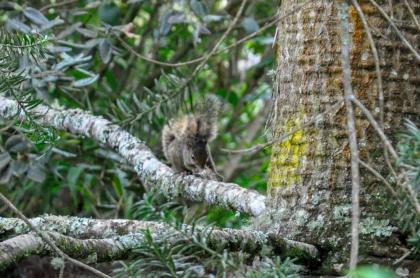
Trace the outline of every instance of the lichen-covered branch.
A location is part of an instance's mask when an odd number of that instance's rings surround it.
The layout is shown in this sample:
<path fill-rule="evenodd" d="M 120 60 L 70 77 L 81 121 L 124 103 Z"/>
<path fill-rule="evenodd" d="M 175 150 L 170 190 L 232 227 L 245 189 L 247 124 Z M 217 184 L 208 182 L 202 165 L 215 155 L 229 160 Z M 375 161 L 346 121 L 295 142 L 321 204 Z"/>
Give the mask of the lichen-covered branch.
<path fill-rule="evenodd" d="M 28 218 L 11 203 L 4 195 L 0 193 L 0 198 L 14 213 L 18 215 L 19 219 L 21 219 L 27 226 L 29 228 L 47 244 L 55 254 L 59 255 L 63 259 L 68 261 L 75 265 L 80 267 L 94 274 L 99 277 L 108 278 L 111 277 L 102 272 L 96 269 L 91 267 L 86 264 L 75 259 L 65 253 L 59 248 L 57 246 L 47 233 L 45 233 L 31 223 Z"/>
<path fill-rule="evenodd" d="M 302 257 L 314 259 L 318 258 L 318 250 L 312 245 L 281 238 L 276 235 L 253 230 L 217 229 L 208 229 L 200 227 L 193 227 L 186 225 L 182 226 L 182 232 L 169 224 L 149 221 L 145 221 L 118 219 L 96 219 L 62 216 L 48 215 L 30 219 L 31 223 L 36 227 L 44 231 L 62 234 L 76 239 L 97 238 L 112 238 L 142 233 L 143 231 L 148 230 L 152 233 L 155 238 L 168 238 L 175 241 L 196 234 L 208 238 L 209 243 L 216 248 L 245 251 L 251 253 L 258 253 L 263 245 L 269 245 L 279 254 L 292 254 Z M 17 218 L 0 218 L 0 238 L 9 237 L 24 234 L 30 232 L 30 228 L 21 220 Z"/>
<path fill-rule="evenodd" d="M 202 179 L 194 176 L 183 176 L 176 174 L 167 166 L 159 161 L 148 147 L 140 140 L 104 118 L 92 115 L 84 111 L 76 109 L 62 110 L 54 109 L 44 105 L 40 105 L 31 110 L 34 120 L 41 125 L 46 126 L 91 138 L 114 149 L 131 164 L 146 187 L 153 187 L 164 193 L 168 197 L 181 197 L 188 200 L 195 201 L 248 213 L 254 216 L 260 215 L 265 209 L 265 196 L 231 183 L 225 183 Z M 0 96 L 0 119 L 11 119 L 17 116 L 22 121 L 27 120 L 27 115 L 19 110 L 19 106 L 16 101 Z"/>
<path fill-rule="evenodd" d="M 48 232 L 48 235 L 58 247 L 65 253 L 74 258 L 87 260 L 90 263 L 110 261 L 128 258 L 129 251 L 144 242 L 144 234 L 140 233 L 105 239 L 77 239 L 54 232 Z M 55 252 L 36 233 L 31 233 L 20 235 L 4 241 L 0 243 L 0 270 L 4 270 L 11 265 L 28 256 L 36 254 L 41 255 L 55 255 Z"/>

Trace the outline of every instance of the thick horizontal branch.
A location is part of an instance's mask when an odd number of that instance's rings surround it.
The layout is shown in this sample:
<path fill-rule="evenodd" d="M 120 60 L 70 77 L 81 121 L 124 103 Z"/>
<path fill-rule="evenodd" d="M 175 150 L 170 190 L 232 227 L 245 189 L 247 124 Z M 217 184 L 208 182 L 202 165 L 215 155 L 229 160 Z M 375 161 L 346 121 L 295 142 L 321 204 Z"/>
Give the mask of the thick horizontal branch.
<path fill-rule="evenodd" d="M 60 110 L 54 109 L 44 105 L 40 105 L 31 110 L 34 119 L 39 125 L 51 127 L 91 138 L 114 149 L 132 165 L 143 183 L 149 188 L 153 187 L 164 193 L 168 198 L 181 197 L 188 200 L 195 201 L 248 213 L 254 216 L 260 215 L 265 209 L 265 196 L 232 183 L 225 183 L 202 179 L 195 176 L 183 176 L 176 174 L 166 165 L 160 162 L 143 142 L 109 121 L 102 117 L 94 116 L 84 111 L 78 109 Z M 28 120 L 26 114 L 19 109 L 19 105 L 16 101 L 0 96 L 0 119 L 12 119 L 17 116 L 22 121 Z"/>
<path fill-rule="evenodd" d="M 318 255 L 318 250 L 312 245 L 281 238 L 274 234 L 270 234 L 259 231 L 251 230 L 219 229 L 209 229 L 198 227 L 193 227 L 186 225 L 182 226 L 182 232 L 169 224 L 156 222 L 118 219 L 107 220 L 73 217 L 56 216 L 49 215 L 35 218 L 30 220 L 32 224 L 41 230 L 53 233 L 59 233 L 72 238 L 81 240 L 89 238 L 116 240 L 122 237 L 137 235 L 131 238 L 134 242 L 127 245 L 123 248 L 128 249 L 143 243 L 142 231 L 149 230 L 155 239 L 161 239 L 165 238 L 175 242 L 182 239 L 189 238 L 193 235 L 199 235 L 207 238 L 210 245 L 215 248 L 219 249 L 240 250 L 254 254 L 258 253 L 264 245 L 271 246 L 276 253 L 282 255 L 291 255 L 312 260 L 317 259 Z M 0 238 L 5 237 L 18 236 L 29 232 L 30 228 L 21 220 L 17 218 L 0 218 Z M 119 253 L 124 254 L 124 252 L 118 251 Z"/>
<path fill-rule="evenodd" d="M 128 258 L 131 250 L 145 242 L 145 237 L 143 233 L 133 234 L 106 239 L 77 239 L 54 232 L 48 232 L 48 235 L 55 244 L 65 253 L 71 257 L 79 260 L 82 259 L 87 260 L 91 263 L 111 261 Z M 48 244 L 37 234 L 31 233 L 20 235 L 4 241 L 0 243 L 0 270 L 3 270 L 26 257 L 34 254 L 43 255 L 57 256 Z"/>

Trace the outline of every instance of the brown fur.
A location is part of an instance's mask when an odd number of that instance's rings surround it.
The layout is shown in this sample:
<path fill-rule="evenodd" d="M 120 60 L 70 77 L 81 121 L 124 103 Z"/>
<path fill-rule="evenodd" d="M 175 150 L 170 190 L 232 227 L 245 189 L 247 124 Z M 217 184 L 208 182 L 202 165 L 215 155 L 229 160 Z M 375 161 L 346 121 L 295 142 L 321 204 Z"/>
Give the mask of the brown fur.
<path fill-rule="evenodd" d="M 207 97 L 204 102 L 200 103 L 197 107 L 197 113 L 184 115 L 178 118 L 170 120 L 164 127 L 162 134 L 162 143 L 164 154 L 167 159 L 171 164 L 173 169 L 178 172 L 187 172 L 198 175 L 201 173 L 209 173 L 209 171 L 202 171 L 208 169 L 215 175 L 206 175 L 213 179 L 221 180 L 220 175 L 216 171 L 208 144 L 210 141 L 214 140 L 217 135 L 217 116 L 221 105 L 219 100 L 214 97 Z"/>

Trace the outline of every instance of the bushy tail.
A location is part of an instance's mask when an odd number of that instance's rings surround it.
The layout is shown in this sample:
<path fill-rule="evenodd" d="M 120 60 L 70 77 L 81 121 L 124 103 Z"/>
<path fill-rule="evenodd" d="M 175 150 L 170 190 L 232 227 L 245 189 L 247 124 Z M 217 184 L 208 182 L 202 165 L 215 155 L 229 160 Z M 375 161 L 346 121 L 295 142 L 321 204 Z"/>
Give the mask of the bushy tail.
<path fill-rule="evenodd" d="M 212 141 L 217 135 L 217 120 L 218 116 L 222 109 L 222 104 L 221 100 L 217 97 L 213 95 L 207 95 L 204 100 L 197 105 L 196 113 L 195 113 L 197 121 L 198 133 L 199 136 L 208 140 L 206 141 Z"/>
<path fill-rule="evenodd" d="M 168 124 L 164 126 L 162 133 L 162 145 L 164 154 L 167 160 L 168 159 L 169 161 L 169 153 L 168 149 L 170 144 L 175 140 L 175 135 L 171 128 L 169 124 Z"/>

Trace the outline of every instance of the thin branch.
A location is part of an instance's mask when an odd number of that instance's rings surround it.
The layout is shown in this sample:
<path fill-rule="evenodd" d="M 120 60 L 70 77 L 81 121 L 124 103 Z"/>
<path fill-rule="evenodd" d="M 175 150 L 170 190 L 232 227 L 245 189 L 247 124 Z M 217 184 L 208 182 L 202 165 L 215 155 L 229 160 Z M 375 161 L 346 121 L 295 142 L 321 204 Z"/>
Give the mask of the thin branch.
<path fill-rule="evenodd" d="M 308 127 L 313 124 L 322 119 L 322 116 L 331 112 L 337 109 L 342 106 L 343 100 L 339 100 L 338 102 L 327 109 L 325 111 L 314 116 L 308 121 L 304 123 L 300 126 L 293 129 L 291 131 L 281 135 L 278 137 L 273 139 L 266 143 L 262 144 L 257 144 L 250 148 L 244 149 L 233 150 L 231 149 L 224 149 L 223 147 L 222 151 L 229 153 L 244 153 L 253 154 L 272 145 L 276 143 L 279 143 L 285 140 L 289 137 L 293 135 L 297 132 L 303 129 Z"/>
<path fill-rule="evenodd" d="M 379 6 L 377 2 L 373 0 L 369 0 L 379 11 L 382 15 L 389 23 L 401 40 L 406 46 L 414 55 L 418 62 L 420 62 L 420 55 L 414 48 L 407 40 L 404 36 L 400 31 L 393 21 L 388 15 L 382 8 L 383 7 Z"/>
<path fill-rule="evenodd" d="M 365 162 L 359 159 L 359 163 L 365 168 L 370 171 L 373 175 L 383 182 L 394 197 L 397 197 L 397 194 L 393 188 L 385 178 L 378 172 L 375 169 Z"/>
<path fill-rule="evenodd" d="M 239 9 L 235 17 L 227 29 L 213 48 L 208 54 L 202 57 L 191 60 L 186 62 L 174 63 L 168 63 L 159 61 L 142 55 L 137 52 L 132 48 L 119 36 L 116 37 L 126 49 L 134 55 L 148 62 L 156 64 L 161 66 L 174 67 L 178 67 L 187 65 L 194 64 L 201 61 L 201 63 L 197 66 L 189 79 L 193 79 L 195 75 L 207 62 L 210 57 L 215 54 L 221 44 L 228 35 L 231 32 L 238 21 L 240 16 L 242 13 L 246 4 L 247 0 L 243 0 Z"/>
<path fill-rule="evenodd" d="M 180 197 L 192 201 L 199 202 L 235 210 L 257 216 L 266 211 L 265 196 L 232 183 L 225 183 L 202 179 L 192 175 L 186 176 L 174 173 L 170 168 L 159 161 L 148 147 L 140 140 L 104 118 L 96 116 L 78 109 L 58 110 L 43 105 L 39 105 L 30 111 L 36 123 L 42 126 L 46 126 L 91 138 L 114 149 L 133 166 L 140 179 L 147 188 L 155 188 L 171 199 Z M 16 101 L 0 96 L 0 119 L 12 119 L 16 117 L 23 121 L 28 120 L 27 116 L 20 111 Z"/>
<path fill-rule="evenodd" d="M 399 158 L 397 153 L 393 147 L 391 143 L 378 123 L 375 119 L 370 111 L 354 96 L 353 96 L 351 100 L 359 109 L 361 109 L 367 118 L 369 122 L 374 128 L 382 140 L 387 149 L 388 149 L 393 157 L 393 158 L 397 160 Z"/>
<path fill-rule="evenodd" d="M 382 76 L 380 67 L 379 56 L 369 25 L 365 16 L 360 6 L 356 0 L 351 0 L 361 20 L 369 42 L 372 52 L 374 58 L 376 75 L 377 75 L 377 79 L 379 95 L 379 119 L 380 119 L 377 130 L 379 132 L 383 131 L 384 115 L 384 96 Z M 388 148 L 390 150 L 394 158 L 396 153 L 388 139 L 382 139 L 383 143 L 385 147 L 384 152 L 384 156 L 387 166 L 397 179 L 395 171 L 389 158 Z M 373 116 L 365 111 L 365 115 L 371 115 L 368 117 L 373 124 L 375 123 Z M 385 136 L 383 133 L 383 137 Z"/>
<path fill-rule="evenodd" d="M 6 205 L 21 219 L 34 231 L 35 231 L 42 240 L 46 243 L 61 257 L 65 260 L 67 260 L 72 263 L 76 265 L 101 277 L 109 278 L 111 277 L 96 269 L 85 264 L 77 260 L 72 258 L 61 250 L 53 241 L 48 234 L 43 232 L 33 225 L 32 224 L 25 215 L 16 208 L 1 192 L 0 194 L 0 198 L 3 202 Z"/>
<path fill-rule="evenodd" d="M 413 20 L 419 31 L 420 31 L 420 24 L 413 10 L 408 2 L 408 0 L 404 0 L 405 5 L 409 12 Z"/>
<path fill-rule="evenodd" d="M 244 147 L 244 146 L 252 141 L 260 130 L 263 125 L 265 121 L 265 115 L 267 111 L 268 105 L 266 105 L 259 113 L 246 129 L 245 139 L 241 140 L 240 147 Z M 232 180 L 240 169 L 240 162 L 243 157 L 243 153 L 238 153 L 231 156 L 225 165 L 223 174 L 224 178 L 228 181 Z"/>
<path fill-rule="evenodd" d="M 399 160 L 399 156 L 393 147 L 391 143 L 369 110 L 355 97 L 353 97 L 352 102 L 356 104 L 357 107 L 362 110 L 362 111 L 368 119 L 368 120 L 377 132 L 378 133 L 387 149 L 384 150 L 385 160 L 392 174 L 396 179 L 398 181 L 398 176 L 391 163 L 388 157 L 388 150 L 395 160 Z M 415 194 L 410 186 L 405 186 L 404 182 L 401 183 L 397 182 L 400 186 L 408 192 L 412 202 L 418 214 L 420 214 L 420 206 Z"/>
<path fill-rule="evenodd" d="M 78 2 L 78 0 L 67 0 L 69 1 L 64 1 L 59 3 L 51 4 L 45 6 L 40 8 L 41 13 L 42 12 L 49 9 L 54 8 L 56 8 L 72 4 Z"/>
<path fill-rule="evenodd" d="M 393 265 L 396 265 L 400 263 L 411 254 L 415 251 L 415 248 L 414 247 L 409 250 L 402 256 L 393 262 Z"/>
<path fill-rule="evenodd" d="M 367 36 L 375 63 L 375 69 L 377 77 L 377 83 L 379 95 L 380 120 L 381 127 L 383 125 L 384 115 L 384 96 L 382 76 L 380 66 L 379 55 L 371 32 L 366 18 L 357 0 L 352 0 L 352 3 L 356 10 L 361 20 L 364 27 L 364 30 Z"/>
<path fill-rule="evenodd" d="M 210 52 L 205 56 L 203 60 L 194 70 L 191 75 L 186 81 L 184 85 L 182 86 L 180 90 L 181 90 L 186 87 L 189 82 L 193 80 L 198 73 L 205 65 L 210 58 L 210 57 L 214 55 L 222 43 L 229 34 L 231 32 L 238 21 L 240 17 L 244 10 L 247 0 L 242 0 L 241 6 L 239 8 L 233 20 L 226 31 L 223 34 L 219 40 Z"/>
<path fill-rule="evenodd" d="M 204 60 L 204 56 L 190 60 L 183 62 L 179 62 L 175 63 L 160 61 L 146 56 L 141 54 L 134 49 L 119 36 L 116 36 L 124 48 L 126 48 L 130 53 L 139 58 L 150 63 L 155 64 L 160 66 L 171 67 L 178 67 L 185 66 L 198 63 L 199 62 Z"/>
<path fill-rule="evenodd" d="M 63 264 L 60 268 L 59 274 L 59 278 L 64 278 L 64 274 L 65 264 Z"/>
<path fill-rule="evenodd" d="M 348 133 L 351 155 L 352 196 L 352 217 L 351 232 L 352 236 L 351 243 L 350 269 L 356 268 L 358 260 L 359 246 L 359 233 L 360 211 L 359 197 L 360 187 L 359 158 L 358 149 L 355 120 L 351 101 L 354 97 L 351 81 L 350 54 L 349 24 L 348 17 L 348 5 L 346 1 L 344 1 L 338 6 L 339 10 L 341 37 L 341 52 L 342 56 L 341 60 L 342 64 L 344 94 L 347 113 L 347 119 Z"/>

